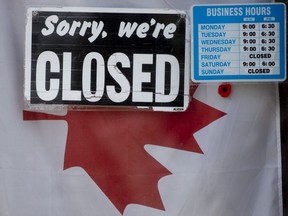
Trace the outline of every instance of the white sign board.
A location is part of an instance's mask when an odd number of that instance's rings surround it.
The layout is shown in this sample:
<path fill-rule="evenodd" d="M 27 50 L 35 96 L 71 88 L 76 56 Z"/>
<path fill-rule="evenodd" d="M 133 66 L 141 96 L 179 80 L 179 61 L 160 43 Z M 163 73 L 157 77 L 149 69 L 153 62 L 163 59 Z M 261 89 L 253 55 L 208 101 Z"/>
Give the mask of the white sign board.
<path fill-rule="evenodd" d="M 192 78 L 195 82 L 228 81 L 282 81 L 286 79 L 286 12 L 285 4 L 273 3 L 275 4 L 246 4 L 224 5 L 196 5 L 191 8 L 192 17 L 192 61 L 191 74 Z"/>

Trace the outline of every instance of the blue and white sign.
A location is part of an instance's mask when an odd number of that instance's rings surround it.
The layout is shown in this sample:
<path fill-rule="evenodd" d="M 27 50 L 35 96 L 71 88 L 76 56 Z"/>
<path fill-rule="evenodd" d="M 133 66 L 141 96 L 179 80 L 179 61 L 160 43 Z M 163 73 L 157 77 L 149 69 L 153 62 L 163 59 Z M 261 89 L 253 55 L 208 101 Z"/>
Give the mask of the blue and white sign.
<path fill-rule="evenodd" d="M 192 64 L 191 71 L 192 80 L 196 82 L 223 81 L 282 81 L 286 79 L 286 11 L 285 4 L 277 3 L 271 4 L 248 4 L 226 5 L 196 5 L 191 8 L 192 30 Z"/>

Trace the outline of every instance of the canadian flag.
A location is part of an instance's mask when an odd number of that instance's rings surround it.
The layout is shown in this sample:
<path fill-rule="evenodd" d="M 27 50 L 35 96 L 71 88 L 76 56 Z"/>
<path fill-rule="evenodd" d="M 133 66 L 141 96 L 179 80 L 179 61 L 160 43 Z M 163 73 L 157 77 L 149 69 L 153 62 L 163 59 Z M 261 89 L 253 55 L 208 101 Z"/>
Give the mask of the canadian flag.
<path fill-rule="evenodd" d="M 148 112 L 133 112 L 119 111 L 46 113 L 23 111 L 24 41 L 24 33 L 26 6 L 33 4 L 39 5 L 79 6 L 164 7 L 187 9 L 195 2 L 159 1 L 128 1 L 122 2 L 116 1 L 75 1 L 71 2 L 22 0 L 1 1 L 0 26 L 2 30 L 0 44 L 0 97 L 2 101 L 0 109 L 0 216 L 61 216 L 65 215 L 128 216 L 197 216 L 201 215 L 216 216 L 282 216 L 281 160 L 278 87 L 274 83 L 254 84 L 232 83 L 232 90 L 229 97 L 222 97 L 218 92 L 219 84 L 211 84 L 191 85 L 191 100 L 188 110 L 182 113 Z"/>

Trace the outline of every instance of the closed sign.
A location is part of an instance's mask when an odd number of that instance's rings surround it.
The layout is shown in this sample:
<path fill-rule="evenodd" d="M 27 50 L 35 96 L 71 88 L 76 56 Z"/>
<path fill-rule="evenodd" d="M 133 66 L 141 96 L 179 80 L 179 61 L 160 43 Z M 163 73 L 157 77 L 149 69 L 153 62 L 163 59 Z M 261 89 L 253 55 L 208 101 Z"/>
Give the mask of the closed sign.
<path fill-rule="evenodd" d="M 170 111 L 182 111 L 186 109 L 189 99 L 189 76 L 185 61 L 186 51 L 186 17 L 184 12 L 165 10 L 149 10 L 77 8 L 29 8 L 28 13 L 28 19 L 26 29 L 25 89 L 25 98 L 28 108 L 47 109 L 62 106 L 81 108 L 86 107 L 93 108 L 102 107 L 153 108 L 153 110 Z"/>

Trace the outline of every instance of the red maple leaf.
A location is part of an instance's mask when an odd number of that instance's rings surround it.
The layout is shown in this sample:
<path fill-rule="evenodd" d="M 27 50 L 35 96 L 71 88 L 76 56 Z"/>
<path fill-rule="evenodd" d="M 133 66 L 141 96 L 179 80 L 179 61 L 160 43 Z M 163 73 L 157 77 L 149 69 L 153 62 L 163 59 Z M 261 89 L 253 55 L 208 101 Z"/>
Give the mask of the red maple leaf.
<path fill-rule="evenodd" d="M 144 144 L 151 144 L 199 153 L 203 153 L 193 136 L 194 133 L 226 114 L 209 106 L 193 98 L 186 112 L 171 113 L 159 112 L 127 111 L 69 111 L 66 116 L 58 116 L 40 113 L 24 111 L 24 120 L 65 120 L 68 124 L 68 135 L 65 153 L 64 170 L 76 166 L 82 167 L 102 190 L 120 212 L 123 213 L 126 206 L 131 203 L 136 203 L 160 209 L 164 208 L 157 186 L 159 179 L 172 173 L 168 170 L 146 152 L 144 148 Z M 191 91 L 194 93 L 195 89 Z"/>

